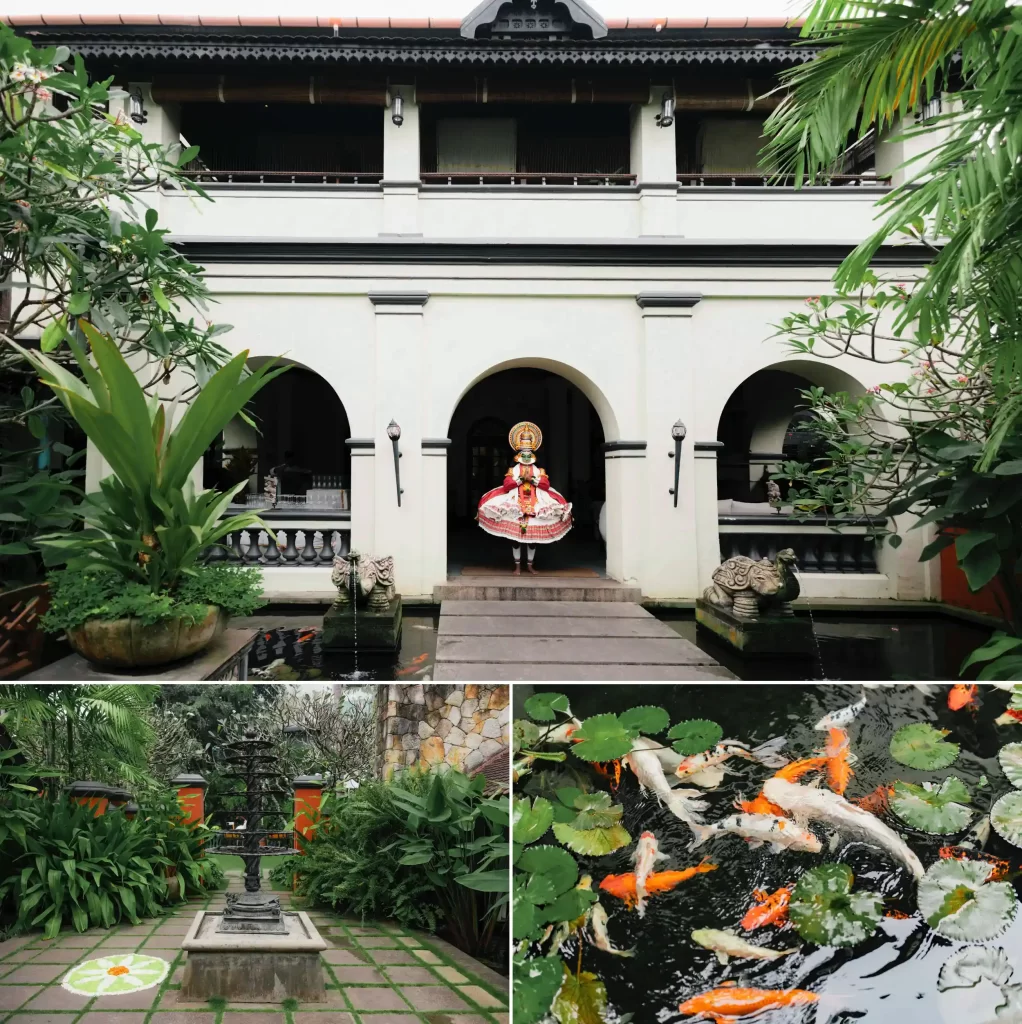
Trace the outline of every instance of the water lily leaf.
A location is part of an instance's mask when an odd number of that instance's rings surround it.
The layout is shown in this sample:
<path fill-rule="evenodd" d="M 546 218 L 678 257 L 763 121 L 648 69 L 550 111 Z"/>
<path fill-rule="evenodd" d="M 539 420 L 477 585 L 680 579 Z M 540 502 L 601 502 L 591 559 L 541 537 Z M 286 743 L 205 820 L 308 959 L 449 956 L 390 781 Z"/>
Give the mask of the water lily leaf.
<path fill-rule="evenodd" d="M 1022 789 L 1022 743 L 1010 743 L 1002 746 L 998 753 L 998 761 L 1006 777 L 1013 787 Z"/>
<path fill-rule="evenodd" d="M 588 761 L 608 761 L 625 757 L 632 749 L 633 736 L 622 724 L 616 714 L 602 714 L 586 719 L 572 735 L 573 742 L 572 751 L 576 756 Z"/>
<path fill-rule="evenodd" d="M 1000 947 L 975 946 L 963 948 L 942 966 L 938 976 L 937 989 L 942 992 L 957 988 L 973 988 L 985 979 L 999 988 L 1009 984 L 1014 973 L 1014 969 L 1005 950 Z"/>
<path fill-rule="evenodd" d="M 713 721 L 702 719 L 693 719 L 680 722 L 672 727 L 668 734 L 668 738 L 674 741 L 673 748 L 677 753 L 687 756 L 703 753 L 718 744 L 723 736 L 723 731 L 720 725 Z"/>
<path fill-rule="evenodd" d="M 970 795 L 964 783 L 954 775 L 938 784 L 926 782 L 921 786 L 901 781 L 894 782 L 894 791 L 890 801 L 890 809 L 906 824 L 931 834 L 947 835 L 967 828 L 972 818 L 972 810 L 967 805 L 970 801 Z"/>
<path fill-rule="evenodd" d="M 635 735 L 641 734 L 654 735 L 666 729 L 670 722 L 670 716 L 666 710 L 657 706 L 640 706 L 628 710 L 620 714 L 619 718 L 623 726 Z"/>
<path fill-rule="evenodd" d="M 608 999 L 605 985 L 595 974 L 583 971 L 576 976 L 564 965 L 562 983 L 552 1007 L 553 1014 L 559 1024 L 604 1024 Z"/>
<path fill-rule="evenodd" d="M 516 875 L 513 883 L 512 894 L 512 936 L 516 941 L 538 938 L 540 934 L 540 914 L 537 906 L 530 898 L 525 879 L 521 876 Z"/>
<path fill-rule="evenodd" d="M 990 817 L 991 824 L 995 832 L 1009 843 L 1017 847 L 1022 847 L 1022 790 L 1013 790 L 999 798 L 991 808 Z"/>
<path fill-rule="evenodd" d="M 789 908 L 789 917 L 801 937 L 820 946 L 853 946 L 869 938 L 877 928 L 883 912 L 883 901 L 876 892 L 851 892 L 854 876 L 850 868 L 843 864 L 824 864 L 806 873 L 796 885 Z"/>
<path fill-rule="evenodd" d="M 569 823 L 576 829 L 610 828 L 620 823 L 624 808 L 619 805 L 612 805 L 610 794 L 602 792 L 590 794 L 583 794 L 574 800 L 574 806 L 579 812 L 576 818 Z"/>
<path fill-rule="evenodd" d="M 533 695 L 525 701 L 524 706 L 526 712 L 534 721 L 545 722 L 555 721 L 558 712 L 565 714 L 570 714 L 570 708 L 567 695 L 551 692 Z"/>
<path fill-rule="evenodd" d="M 517 862 L 518 868 L 531 874 L 526 885 L 526 894 L 531 902 L 539 904 L 552 902 L 555 898 L 575 885 L 578 877 L 578 867 L 573 857 L 565 850 L 560 847 L 549 845 L 527 847 L 522 853 Z"/>
<path fill-rule="evenodd" d="M 562 982 L 564 967 L 559 957 L 538 957 L 524 960 L 515 960 L 513 972 L 513 1024 L 535 1024 L 547 1016 Z"/>
<path fill-rule="evenodd" d="M 513 722 L 512 733 L 513 752 L 517 753 L 523 748 L 527 749 L 531 747 L 539 740 L 540 734 L 539 726 L 525 719 L 517 719 Z"/>
<path fill-rule="evenodd" d="M 558 822 L 553 825 L 554 836 L 563 844 L 576 853 L 588 856 L 602 856 L 628 845 L 631 841 L 631 836 L 621 824 L 615 824 L 608 827 L 600 827 L 581 829 L 568 824 Z"/>
<path fill-rule="evenodd" d="M 988 881 L 995 866 L 983 861 L 943 859 L 931 864 L 918 887 L 918 907 L 927 923 L 941 935 L 959 941 L 986 941 L 1003 932 L 1015 917 L 1017 902 L 1013 888 L 1009 883 Z"/>
<path fill-rule="evenodd" d="M 560 896 L 550 905 L 542 909 L 541 915 L 546 923 L 574 922 L 581 918 L 598 899 L 597 895 L 589 889 L 580 888 L 576 886 Z"/>
<path fill-rule="evenodd" d="M 915 723 L 901 727 L 895 732 L 890 744 L 890 752 L 892 757 L 901 764 L 921 770 L 934 770 L 949 767 L 958 756 L 960 749 L 959 744 L 943 740 L 949 731 L 937 729 L 927 723 Z"/>
<path fill-rule="evenodd" d="M 551 802 L 542 797 L 538 797 L 532 803 L 526 798 L 515 798 L 513 802 L 512 815 L 512 832 L 513 840 L 524 845 L 535 842 L 547 832 L 553 820 L 553 807 Z"/>

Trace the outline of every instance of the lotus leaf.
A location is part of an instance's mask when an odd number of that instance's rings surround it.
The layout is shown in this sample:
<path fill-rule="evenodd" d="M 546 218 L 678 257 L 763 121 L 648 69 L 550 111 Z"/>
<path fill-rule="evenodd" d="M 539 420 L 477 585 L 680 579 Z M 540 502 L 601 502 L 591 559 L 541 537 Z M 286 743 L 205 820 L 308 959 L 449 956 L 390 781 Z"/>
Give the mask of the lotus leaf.
<path fill-rule="evenodd" d="M 578 868 L 576 862 L 567 851 L 553 845 L 529 846 L 522 853 L 517 862 L 517 867 L 531 875 L 526 884 L 526 895 L 531 902 L 539 904 L 552 902 L 559 895 L 575 885 L 578 877 Z"/>
<path fill-rule="evenodd" d="M 666 729 L 670 722 L 670 717 L 665 709 L 657 706 L 640 706 L 628 710 L 620 714 L 619 718 L 623 726 L 635 735 L 639 734 L 654 735 Z"/>
<path fill-rule="evenodd" d="M 558 840 L 574 852 L 585 856 L 602 856 L 628 845 L 631 841 L 631 836 L 621 824 L 615 824 L 608 827 L 597 827 L 580 829 L 568 824 L 557 822 L 553 826 L 554 834 Z"/>
<path fill-rule="evenodd" d="M 890 804 L 892 811 L 903 821 L 913 827 L 931 834 L 947 835 L 967 828 L 972 818 L 972 811 L 967 805 L 970 801 L 970 794 L 962 781 L 953 775 L 939 784 L 926 782 L 921 786 L 901 781 L 896 782 Z"/>
<path fill-rule="evenodd" d="M 1014 788 L 1022 788 L 1022 743 L 1009 743 L 1002 747 L 998 753 L 998 759 L 1001 767 L 1006 777 Z"/>
<path fill-rule="evenodd" d="M 572 735 L 572 752 L 577 756 L 588 761 L 607 761 L 625 757 L 632 750 L 633 734 L 623 726 L 616 714 L 601 714 L 586 719 Z"/>
<path fill-rule="evenodd" d="M 592 904 L 597 901 L 597 895 L 589 889 L 574 887 L 562 895 L 550 905 L 543 908 L 541 914 L 547 923 L 574 922 L 587 913 Z"/>
<path fill-rule="evenodd" d="M 1022 847 L 1022 790 L 1013 790 L 999 798 L 994 804 L 990 813 L 990 820 L 994 831 L 1006 841 L 1017 847 Z"/>
<path fill-rule="evenodd" d="M 582 971 L 577 976 L 564 965 L 562 985 L 553 1003 L 552 1012 L 559 1024 L 604 1024 L 608 998 L 604 983 L 593 973 Z"/>
<path fill-rule="evenodd" d="M 540 730 L 534 723 L 524 719 L 516 719 L 513 724 L 512 733 L 513 752 L 517 752 L 524 748 L 527 749 L 533 746 L 539 740 Z"/>
<path fill-rule="evenodd" d="M 1001 933 L 1011 922 L 1016 914 L 1017 902 L 1013 888 L 1009 883 L 988 881 L 994 868 L 990 863 L 981 861 L 942 859 L 929 866 L 918 888 L 918 906 L 927 923 L 941 935 L 959 941 L 986 941 Z"/>
<path fill-rule="evenodd" d="M 851 893 L 854 876 L 850 868 L 842 864 L 824 864 L 810 871 L 800 879 L 793 893 L 788 915 L 801 937 L 820 946 L 853 946 L 870 937 L 876 929 L 882 916 L 883 902 L 878 894 L 871 892 Z"/>
<path fill-rule="evenodd" d="M 1004 949 L 999 947 L 977 947 L 965 947 L 945 962 L 940 971 L 937 984 L 938 991 L 942 992 L 957 988 L 973 988 L 985 979 L 1000 987 L 1010 984 L 1014 969 Z"/>
<path fill-rule="evenodd" d="M 565 714 L 570 714 L 570 708 L 567 696 L 559 693 L 549 692 L 534 695 L 526 700 L 524 706 L 526 712 L 534 721 L 543 722 L 550 722 L 555 720 L 558 712 Z"/>
<path fill-rule="evenodd" d="M 530 804 L 528 798 L 517 798 L 513 800 L 512 819 L 512 832 L 513 840 L 524 845 L 535 842 L 547 832 L 553 820 L 553 805 L 543 797 L 538 797 Z"/>
<path fill-rule="evenodd" d="M 709 750 L 721 741 L 724 732 L 718 723 L 703 719 L 693 719 L 680 722 L 672 727 L 668 734 L 668 738 L 674 741 L 672 746 L 676 752 L 685 756 L 695 755 Z"/>
<path fill-rule="evenodd" d="M 922 770 L 935 770 L 949 767 L 957 758 L 960 748 L 958 744 L 943 740 L 949 730 L 939 730 L 926 723 L 915 723 L 901 727 L 895 732 L 890 744 L 890 753 L 895 760 L 906 766 Z"/>
<path fill-rule="evenodd" d="M 563 965 L 558 957 L 539 957 L 515 961 L 513 975 L 513 1024 L 534 1024 L 547 1016 L 563 980 Z"/>
<path fill-rule="evenodd" d="M 622 806 L 612 804 L 610 795 L 602 792 L 582 795 L 573 802 L 579 813 L 571 824 L 576 829 L 610 828 L 619 824 L 624 810 Z"/>

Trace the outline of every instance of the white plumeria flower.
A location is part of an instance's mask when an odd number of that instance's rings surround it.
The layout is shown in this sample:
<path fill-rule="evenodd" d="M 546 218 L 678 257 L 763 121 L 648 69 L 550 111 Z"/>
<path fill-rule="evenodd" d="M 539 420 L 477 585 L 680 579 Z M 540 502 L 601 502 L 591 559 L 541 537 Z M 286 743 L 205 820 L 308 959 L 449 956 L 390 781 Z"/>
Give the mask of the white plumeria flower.
<path fill-rule="evenodd" d="M 128 953 L 85 961 L 70 970 L 63 980 L 62 987 L 73 993 L 88 996 L 126 994 L 154 987 L 164 980 L 169 970 L 169 961 L 141 954 Z"/>

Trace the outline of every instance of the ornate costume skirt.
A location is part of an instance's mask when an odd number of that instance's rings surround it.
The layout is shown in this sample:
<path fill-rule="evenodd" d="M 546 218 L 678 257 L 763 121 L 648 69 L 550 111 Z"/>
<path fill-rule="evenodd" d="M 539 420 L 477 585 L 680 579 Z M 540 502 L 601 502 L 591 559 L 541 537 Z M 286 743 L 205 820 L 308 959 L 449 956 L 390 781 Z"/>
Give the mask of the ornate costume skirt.
<path fill-rule="evenodd" d="M 478 509 L 477 520 L 484 531 L 494 536 L 529 545 L 553 543 L 563 538 L 572 528 L 571 504 L 555 491 L 536 490 L 535 514 L 527 515 L 520 510 L 517 490 L 506 492 L 499 488 L 483 496 Z"/>

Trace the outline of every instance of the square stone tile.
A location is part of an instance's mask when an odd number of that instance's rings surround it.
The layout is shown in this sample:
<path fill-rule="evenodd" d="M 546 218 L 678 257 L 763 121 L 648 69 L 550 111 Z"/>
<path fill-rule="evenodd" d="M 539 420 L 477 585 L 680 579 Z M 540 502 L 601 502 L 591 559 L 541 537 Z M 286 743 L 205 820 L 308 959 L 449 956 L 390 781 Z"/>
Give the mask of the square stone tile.
<path fill-rule="evenodd" d="M 203 1012 L 183 1011 L 170 1011 L 168 1012 L 157 1012 L 151 1016 L 151 1024 L 214 1024 L 217 1015 L 212 1011 Z"/>
<path fill-rule="evenodd" d="M 207 1001 L 186 1000 L 182 998 L 180 989 L 166 989 L 158 1009 L 162 1011 L 173 1010 L 188 1011 L 192 1010 L 212 1012 Z"/>
<path fill-rule="evenodd" d="M 18 950 L 32 941 L 35 936 L 29 935 L 20 936 L 0 941 L 0 958 L 4 958 L 9 954 Z"/>
<path fill-rule="evenodd" d="M 150 1010 L 155 1004 L 159 995 L 159 985 L 151 988 L 136 992 L 98 997 L 90 1010 Z M 119 1024 L 121 1019 L 117 1018 Z"/>
<path fill-rule="evenodd" d="M 369 928 L 358 926 L 348 928 L 352 935 L 365 936 L 378 936 L 382 935 L 381 930 L 374 928 Z"/>
<path fill-rule="evenodd" d="M 397 936 L 396 938 L 397 942 L 406 947 L 413 948 L 421 947 L 422 943 L 415 937 L 403 936 Z"/>
<path fill-rule="evenodd" d="M 437 984 L 437 978 L 426 967 L 412 966 L 394 966 L 386 969 L 386 974 L 390 981 L 398 983 L 425 984 Z"/>
<path fill-rule="evenodd" d="M 355 1024 L 355 1017 L 345 1012 L 329 1011 L 325 1006 L 323 1010 L 317 1011 L 304 1010 L 292 1013 L 293 1024 Z M 372 1017 L 374 1024 L 382 1021 L 382 1017 Z M 324 1016 L 324 1012 L 332 1012 L 328 1018 Z M 413 1019 L 414 1024 L 420 1024 Z"/>
<path fill-rule="evenodd" d="M 58 944 L 59 948 L 90 948 L 96 945 L 107 936 L 103 933 L 93 931 L 84 933 L 74 934 L 70 934 L 65 937 L 61 938 Z"/>
<path fill-rule="evenodd" d="M 0 964 L 0 968 L 6 969 L 20 963 L 23 963 L 33 959 L 38 955 L 38 950 L 32 949 L 22 949 L 8 955 Z"/>
<path fill-rule="evenodd" d="M 369 966 L 334 966 L 333 973 L 339 983 L 343 984 L 386 984 L 387 980 L 376 968 Z"/>
<path fill-rule="evenodd" d="M 510 1024 L 510 1015 L 507 1013 L 498 1013 L 493 1015 L 494 1020 L 499 1024 Z"/>
<path fill-rule="evenodd" d="M 443 963 L 442 959 L 435 953 L 427 949 L 416 949 L 412 951 L 417 958 L 425 963 L 438 965 Z"/>
<path fill-rule="evenodd" d="M 333 965 L 363 965 L 367 962 L 365 959 L 348 950 L 328 949 L 321 952 L 320 956 L 325 963 Z"/>
<path fill-rule="evenodd" d="M 351 1005 L 357 1010 L 407 1010 L 407 1005 L 397 992 L 388 987 L 368 987 L 364 988 L 354 987 L 345 987 L 344 992 Z"/>
<path fill-rule="evenodd" d="M 73 948 L 47 948 L 42 950 L 33 958 L 32 963 L 69 964 L 77 963 L 92 957 L 86 950 Z"/>
<path fill-rule="evenodd" d="M 23 1010 L 39 1011 L 62 1010 L 73 1010 L 85 1008 L 91 997 L 78 995 L 67 991 L 58 985 L 40 990 L 42 991 L 22 1007 Z"/>
<path fill-rule="evenodd" d="M 453 1017 L 446 1012 L 426 1013 L 423 1019 L 430 1024 L 491 1024 L 490 1018 L 475 1014 L 459 1014 Z"/>
<path fill-rule="evenodd" d="M 462 993 L 468 998 L 483 1008 L 505 1008 L 507 1004 L 506 1000 L 499 999 L 478 985 L 469 985 L 460 987 L 458 991 Z"/>
<path fill-rule="evenodd" d="M 67 970 L 66 965 L 39 964 L 29 963 L 18 967 L 12 972 L 4 977 L 4 984 L 16 984 L 20 983 L 37 984 L 48 984 L 63 976 Z"/>
<path fill-rule="evenodd" d="M 0 986 L 0 1010 L 12 1010 L 18 1008 L 41 990 L 39 986 Z"/>
<path fill-rule="evenodd" d="M 417 963 L 416 959 L 411 950 L 399 949 L 375 949 L 371 951 L 371 957 L 374 962 L 378 964 L 391 965 L 408 965 Z"/>
<path fill-rule="evenodd" d="M 4 1018 L 4 1024 L 71 1024 L 75 1019 L 77 1011 L 71 1011 L 67 1013 L 33 1014 L 24 1014 L 18 1013 L 8 1017 Z M 95 1022 L 86 1022 L 86 1024 L 95 1024 Z"/>
<path fill-rule="evenodd" d="M 183 933 L 181 936 L 172 936 L 156 935 L 145 941 L 144 949 L 148 950 L 180 950 L 182 946 Z"/>
<path fill-rule="evenodd" d="M 362 936 L 357 939 L 359 944 L 365 948 L 397 948 L 397 943 L 394 938 L 383 936 Z"/>
<path fill-rule="evenodd" d="M 411 986 L 403 985 L 400 992 L 416 1010 L 424 1011 L 431 1010 L 458 1010 L 471 1009 L 470 1005 L 461 998 L 456 991 L 444 985 L 424 986 Z"/>
<path fill-rule="evenodd" d="M 367 1024 L 421 1024 L 421 1018 L 414 1014 L 408 1013 L 381 1013 L 368 1016 L 363 1016 L 362 1019 Z M 298 1024 L 297 1019 L 295 1024 Z"/>
<path fill-rule="evenodd" d="M 234 1012 L 228 1010 L 223 1014 L 222 1024 L 286 1024 L 286 1018 L 285 1014 L 275 1010 L 271 1010 L 260 1012 Z"/>
<path fill-rule="evenodd" d="M 446 981 L 453 984 L 462 984 L 467 982 L 468 978 L 452 967 L 444 966 L 438 966 L 433 969 L 439 975 Z"/>
<path fill-rule="evenodd" d="M 91 1010 L 78 1020 L 78 1024 L 144 1024 L 147 1014 L 143 1012 L 135 1012 L 119 1013 L 115 1015 L 102 1011 Z"/>

